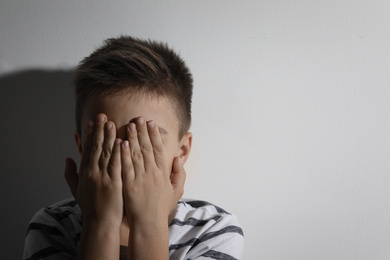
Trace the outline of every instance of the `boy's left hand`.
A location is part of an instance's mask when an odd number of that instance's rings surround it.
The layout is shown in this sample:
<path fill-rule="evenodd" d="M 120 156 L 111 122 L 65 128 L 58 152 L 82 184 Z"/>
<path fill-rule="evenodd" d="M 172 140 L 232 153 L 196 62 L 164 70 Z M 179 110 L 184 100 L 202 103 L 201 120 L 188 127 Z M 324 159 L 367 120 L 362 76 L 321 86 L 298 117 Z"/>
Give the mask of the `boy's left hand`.
<path fill-rule="evenodd" d="M 159 130 L 156 122 L 152 121 L 145 122 L 144 118 L 140 117 L 127 125 L 127 134 L 128 140 L 122 142 L 121 149 L 121 154 L 123 181 L 124 201 L 126 214 L 131 229 L 135 226 L 139 227 L 146 225 L 163 225 L 168 226 L 168 219 L 169 215 L 183 194 L 185 178 L 186 174 L 183 168 L 182 160 L 178 157 L 174 159 L 172 168 L 167 164 L 167 160 Z"/>

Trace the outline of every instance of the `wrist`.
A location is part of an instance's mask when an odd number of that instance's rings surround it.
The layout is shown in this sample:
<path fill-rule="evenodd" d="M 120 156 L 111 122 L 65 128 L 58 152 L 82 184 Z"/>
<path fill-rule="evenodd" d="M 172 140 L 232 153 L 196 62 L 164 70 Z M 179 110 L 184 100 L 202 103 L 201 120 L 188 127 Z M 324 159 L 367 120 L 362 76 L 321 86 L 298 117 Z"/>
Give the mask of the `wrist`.
<path fill-rule="evenodd" d="M 136 222 L 131 225 L 130 230 L 130 235 L 128 243 L 128 248 L 131 259 L 169 259 L 169 229 L 168 225 L 165 221 L 161 222 L 148 223 L 144 222 L 138 223 Z M 147 250 L 142 250 L 142 248 L 147 248 Z"/>
<path fill-rule="evenodd" d="M 115 223 L 107 221 L 88 220 L 83 222 L 82 231 L 82 233 L 89 234 L 93 233 L 94 235 L 103 236 L 114 236 L 120 232 L 120 224 Z"/>
<path fill-rule="evenodd" d="M 111 225 L 107 225 L 106 223 L 93 222 L 89 221 L 89 222 L 83 224 L 80 242 L 78 255 L 78 259 L 119 259 L 120 237 L 120 229 L 117 228 Z"/>
<path fill-rule="evenodd" d="M 91 227 L 96 228 L 94 227 L 110 228 L 117 229 L 121 227 L 121 224 L 123 220 L 123 213 L 120 214 L 122 215 L 107 214 L 103 216 L 100 215 L 95 213 L 96 214 L 84 214 L 82 211 L 83 223 L 83 227 Z"/>

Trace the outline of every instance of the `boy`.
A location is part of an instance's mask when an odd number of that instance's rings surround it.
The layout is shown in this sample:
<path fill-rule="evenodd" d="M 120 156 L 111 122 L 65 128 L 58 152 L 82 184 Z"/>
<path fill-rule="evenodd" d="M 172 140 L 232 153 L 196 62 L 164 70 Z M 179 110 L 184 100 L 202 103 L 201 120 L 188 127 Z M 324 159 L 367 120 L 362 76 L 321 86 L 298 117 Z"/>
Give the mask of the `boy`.
<path fill-rule="evenodd" d="M 222 209 L 207 202 L 181 200 L 186 174 L 183 167 L 191 151 L 192 135 L 189 131 L 191 119 L 192 76 L 184 61 L 164 44 L 123 36 L 106 40 L 104 45 L 82 61 L 75 72 L 76 108 L 76 120 L 75 141 L 81 156 L 79 174 L 72 158 L 66 158 L 65 177 L 74 198 L 59 202 L 38 212 L 33 218 L 29 226 L 25 244 L 24 259 L 146 259 L 241 259 L 243 247 L 243 233 L 235 217 Z"/>

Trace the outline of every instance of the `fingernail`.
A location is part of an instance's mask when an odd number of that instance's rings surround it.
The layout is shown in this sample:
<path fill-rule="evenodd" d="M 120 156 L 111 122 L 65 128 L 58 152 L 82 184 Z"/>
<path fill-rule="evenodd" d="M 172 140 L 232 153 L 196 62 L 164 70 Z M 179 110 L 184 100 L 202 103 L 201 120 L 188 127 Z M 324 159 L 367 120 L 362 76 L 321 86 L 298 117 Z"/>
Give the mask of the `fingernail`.
<path fill-rule="evenodd" d="M 122 142 L 124 147 L 127 148 L 129 147 L 129 142 L 126 140 L 125 140 Z"/>
<path fill-rule="evenodd" d="M 103 122 L 105 118 L 105 117 L 103 114 L 99 114 L 97 117 L 97 121 L 99 122 Z"/>
<path fill-rule="evenodd" d="M 106 130 L 111 130 L 113 126 L 113 123 L 111 122 L 107 122 L 106 125 Z"/>
<path fill-rule="evenodd" d="M 153 121 L 148 121 L 147 124 L 149 128 L 149 129 L 153 129 L 155 126 L 155 122 Z"/>
<path fill-rule="evenodd" d="M 130 123 L 129 126 L 129 128 L 131 132 L 135 132 L 136 131 L 136 127 L 134 123 Z"/>
<path fill-rule="evenodd" d="M 142 126 L 144 124 L 144 120 L 141 116 L 137 121 L 138 121 L 138 124 Z"/>

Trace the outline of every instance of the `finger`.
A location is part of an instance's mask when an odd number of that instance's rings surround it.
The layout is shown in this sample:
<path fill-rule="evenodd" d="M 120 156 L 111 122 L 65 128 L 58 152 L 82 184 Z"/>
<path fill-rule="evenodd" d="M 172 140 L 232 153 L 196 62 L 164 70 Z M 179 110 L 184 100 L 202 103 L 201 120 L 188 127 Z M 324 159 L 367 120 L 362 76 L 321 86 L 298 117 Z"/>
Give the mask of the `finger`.
<path fill-rule="evenodd" d="M 115 124 L 113 122 L 109 121 L 105 123 L 104 130 L 104 136 L 102 152 L 100 158 L 100 162 L 99 164 L 102 169 L 107 169 L 108 164 L 110 160 L 113 150 L 114 143 L 116 136 Z"/>
<path fill-rule="evenodd" d="M 149 135 L 146 122 L 145 122 L 144 118 L 140 117 L 135 120 L 138 138 L 138 140 L 143 157 L 144 165 L 146 171 L 153 169 L 156 165 L 153 150 L 153 148 Z"/>
<path fill-rule="evenodd" d="M 98 167 L 99 165 L 99 160 L 102 152 L 104 139 L 104 126 L 106 122 L 107 118 L 104 114 L 99 114 L 96 118 L 94 135 L 91 148 L 90 159 L 90 165 L 94 167 Z"/>
<path fill-rule="evenodd" d="M 66 158 L 65 163 L 65 170 L 64 175 L 70 190 L 74 198 L 76 199 L 77 189 L 78 183 L 78 179 L 77 168 L 76 164 L 72 158 Z"/>
<path fill-rule="evenodd" d="M 121 179 L 121 144 L 122 140 L 119 138 L 117 138 L 114 143 L 114 145 L 112 151 L 112 155 L 111 155 L 109 164 L 108 169 L 108 173 L 112 180 L 116 181 L 120 181 Z"/>
<path fill-rule="evenodd" d="M 165 169 L 166 165 L 164 152 L 163 145 L 160 133 L 157 124 L 153 121 L 148 121 L 147 124 L 148 131 L 151 144 L 152 144 L 155 162 L 158 168 L 166 170 Z"/>
<path fill-rule="evenodd" d="M 126 185 L 129 181 L 133 181 L 135 177 L 134 166 L 132 162 L 130 149 L 129 142 L 128 140 L 124 140 L 121 144 L 121 157 L 122 169 L 123 181 Z"/>
<path fill-rule="evenodd" d="M 135 173 L 136 174 L 144 173 L 145 171 L 143 155 L 139 144 L 137 132 L 135 123 L 131 122 L 127 127 L 127 133 L 129 144 L 130 152 L 130 158 L 131 158 Z"/>
<path fill-rule="evenodd" d="M 80 165 L 80 173 L 82 172 L 81 168 L 82 169 L 86 168 L 88 166 L 90 158 L 91 146 L 93 138 L 94 130 L 94 122 L 91 120 L 89 120 L 85 133 L 85 138 L 84 143 L 82 149 L 82 153 Z"/>
<path fill-rule="evenodd" d="M 176 200 L 177 199 L 178 200 L 183 196 L 184 192 L 184 185 L 186 177 L 186 173 L 183 167 L 183 163 L 181 158 L 177 156 L 174 160 L 172 170 L 171 185 L 172 185 Z"/>

